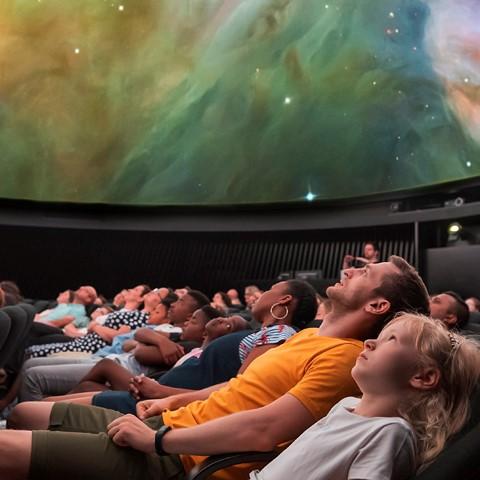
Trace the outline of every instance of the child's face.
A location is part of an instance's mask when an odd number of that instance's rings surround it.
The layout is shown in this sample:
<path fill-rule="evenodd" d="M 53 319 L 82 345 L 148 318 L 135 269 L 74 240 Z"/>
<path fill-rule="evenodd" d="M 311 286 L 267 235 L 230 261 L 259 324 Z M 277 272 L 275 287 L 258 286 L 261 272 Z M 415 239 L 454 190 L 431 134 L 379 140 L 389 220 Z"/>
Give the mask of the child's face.
<path fill-rule="evenodd" d="M 191 318 L 187 320 L 184 324 L 182 328 L 182 332 L 181 339 L 185 341 L 191 341 L 202 342 L 204 337 L 205 331 L 205 326 L 208 320 L 205 314 L 199 309 L 192 314 Z"/>
<path fill-rule="evenodd" d="M 367 340 L 364 348 L 352 370 L 352 375 L 363 393 L 383 395 L 395 394 L 405 390 L 409 389 L 411 379 L 419 366 L 419 357 L 414 344 L 413 336 L 404 322 L 399 321 L 383 329 L 377 340 Z"/>
<path fill-rule="evenodd" d="M 234 316 L 230 317 L 218 317 L 211 320 L 207 324 L 205 329 L 211 340 L 212 339 L 217 338 L 235 331 L 236 323 L 238 320 L 238 316 Z"/>
<path fill-rule="evenodd" d="M 164 304 L 160 303 L 151 311 L 151 312 L 147 321 L 147 324 L 157 325 L 160 324 L 167 323 L 168 319 L 167 318 L 167 309 Z"/>

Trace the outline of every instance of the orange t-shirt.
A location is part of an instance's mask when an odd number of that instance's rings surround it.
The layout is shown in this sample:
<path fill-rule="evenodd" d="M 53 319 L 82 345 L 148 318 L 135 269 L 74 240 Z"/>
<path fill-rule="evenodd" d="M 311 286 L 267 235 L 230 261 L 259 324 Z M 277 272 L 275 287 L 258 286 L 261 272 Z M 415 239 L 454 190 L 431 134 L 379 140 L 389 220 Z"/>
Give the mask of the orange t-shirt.
<path fill-rule="evenodd" d="M 175 411 L 167 411 L 163 413 L 163 422 L 173 428 L 191 427 L 227 415 L 266 406 L 287 393 L 293 395 L 309 410 L 316 421 L 325 416 L 336 403 L 343 398 L 360 394 L 357 386 L 351 376 L 351 371 L 364 344 L 357 340 L 326 337 L 320 336 L 318 329 L 306 329 L 293 336 L 282 345 L 268 351 L 254 360 L 243 373 L 230 380 L 226 386 L 210 395 L 207 400 L 194 402 Z M 215 474 L 215 478 L 230 479 L 249 478 L 245 468 L 236 467 Z M 182 461 L 187 471 L 206 458 L 198 456 L 182 455 Z"/>

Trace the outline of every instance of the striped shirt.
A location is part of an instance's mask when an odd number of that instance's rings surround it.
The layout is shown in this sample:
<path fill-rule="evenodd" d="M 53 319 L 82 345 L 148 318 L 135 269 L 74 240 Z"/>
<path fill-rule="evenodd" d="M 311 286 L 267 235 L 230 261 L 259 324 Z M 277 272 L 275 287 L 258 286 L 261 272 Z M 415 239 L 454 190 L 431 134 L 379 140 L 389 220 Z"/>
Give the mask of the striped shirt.
<path fill-rule="evenodd" d="M 276 345 L 284 342 L 289 338 L 298 332 L 290 326 L 281 324 L 281 325 L 274 324 L 263 328 L 257 332 L 251 334 L 247 336 L 240 342 L 239 349 L 239 354 L 241 362 L 243 363 L 250 352 L 256 347 L 267 345 Z"/>

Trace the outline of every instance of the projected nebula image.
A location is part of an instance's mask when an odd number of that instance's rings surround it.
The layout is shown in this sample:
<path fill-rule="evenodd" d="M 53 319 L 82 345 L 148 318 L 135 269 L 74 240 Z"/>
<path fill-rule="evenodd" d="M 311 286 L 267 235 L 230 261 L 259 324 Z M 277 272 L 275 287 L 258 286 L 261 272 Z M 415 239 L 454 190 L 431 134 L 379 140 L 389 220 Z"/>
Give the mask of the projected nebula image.
<path fill-rule="evenodd" d="M 92 202 L 141 205 L 200 205 L 251 204 L 346 198 L 410 189 L 480 176 L 480 8 L 477 0 L 361 0 L 1 0 L 0 5 L 0 197 L 43 201 Z"/>

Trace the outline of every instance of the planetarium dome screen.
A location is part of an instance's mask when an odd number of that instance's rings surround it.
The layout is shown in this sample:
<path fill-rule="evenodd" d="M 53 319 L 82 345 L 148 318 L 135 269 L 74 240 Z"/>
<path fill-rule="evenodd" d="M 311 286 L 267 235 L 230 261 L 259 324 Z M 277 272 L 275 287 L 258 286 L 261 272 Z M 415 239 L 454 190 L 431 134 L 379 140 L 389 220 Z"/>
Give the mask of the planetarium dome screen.
<path fill-rule="evenodd" d="M 232 205 L 341 199 L 403 191 L 480 176 L 480 7 L 475 0 L 4 0 L 0 1 L 0 198 L 56 202 L 103 203 L 129 205 Z"/>

